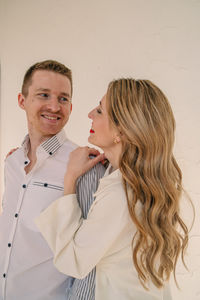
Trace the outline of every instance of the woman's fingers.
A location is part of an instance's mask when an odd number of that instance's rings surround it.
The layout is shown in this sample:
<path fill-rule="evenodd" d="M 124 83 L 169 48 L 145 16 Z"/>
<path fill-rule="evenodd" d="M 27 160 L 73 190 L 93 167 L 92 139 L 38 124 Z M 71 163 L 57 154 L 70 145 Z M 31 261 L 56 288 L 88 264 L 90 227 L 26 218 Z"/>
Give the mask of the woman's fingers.
<path fill-rule="evenodd" d="M 97 149 L 93 148 L 87 147 L 90 155 L 92 155 L 96 156 L 100 154 L 100 153 Z"/>
<path fill-rule="evenodd" d="M 77 178 L 85 173 L 100 161 L 104 159 L 105 158 L 104 154 L 100 154 L 100 153 L 97 149 L 88 147 L 80 147 L 72 151 L 70 155 L 69 160 L 67 167 L 67 174 L 68 176 L 72 176 L 73 178 Z"/>
<path fill-rule="evenodd" d="M 89 169 L 93 167 L 98 163 L 104 160 L 105 158 L 104 152 L 103 154 L 99 154 L 93 158 L 92 157 L 88 163 L 88 165 Z"/>

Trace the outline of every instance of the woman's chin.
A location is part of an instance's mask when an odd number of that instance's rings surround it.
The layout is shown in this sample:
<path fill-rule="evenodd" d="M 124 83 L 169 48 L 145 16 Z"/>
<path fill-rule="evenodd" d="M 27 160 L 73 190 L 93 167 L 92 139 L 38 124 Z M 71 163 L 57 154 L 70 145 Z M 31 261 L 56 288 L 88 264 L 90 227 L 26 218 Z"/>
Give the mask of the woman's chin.
<path fill-rule="evenodd" d="M 98 146 L 95 142 L 92 136 L 90 135 L 88 138 L 88 142 L 93 145 Z"/>
<path fill-rule="evenodd" d="M 93 136 L 92 138 L 91 133 L 88 138 L 88 142 L 92 144 L 93 144 Z"/>

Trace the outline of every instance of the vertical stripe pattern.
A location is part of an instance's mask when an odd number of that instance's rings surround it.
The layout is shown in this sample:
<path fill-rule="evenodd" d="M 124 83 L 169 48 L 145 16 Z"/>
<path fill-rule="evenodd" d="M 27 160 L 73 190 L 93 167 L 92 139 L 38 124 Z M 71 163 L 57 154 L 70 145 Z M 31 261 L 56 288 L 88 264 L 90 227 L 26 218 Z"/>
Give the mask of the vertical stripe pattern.
<path fill-rule="evenodd" d="M 93 195 L 96 191 L 98 187 L 99 183 L 99 179 L 102 178 L 105 172 L 105 168 L 100 164 L 98 164 L 92 169 L 80 178 L 77 184 L 77 198 L 82 211 L 83 218 L 87 218 L 88 211 L 94 199 Z M 95 278 L 96 270 L 95 268 L 83 279 L 75 279 L 70 290 L 68 295 L 67 300 L 95 300 Z"/>

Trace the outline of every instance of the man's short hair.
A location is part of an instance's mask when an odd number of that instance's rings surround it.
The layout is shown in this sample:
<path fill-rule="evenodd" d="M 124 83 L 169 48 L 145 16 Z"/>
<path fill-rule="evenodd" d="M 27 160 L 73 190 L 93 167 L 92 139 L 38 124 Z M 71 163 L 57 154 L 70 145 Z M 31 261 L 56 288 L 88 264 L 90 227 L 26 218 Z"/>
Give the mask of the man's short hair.
<path fill-rule="evenodd" d="M 72 92 L 72 74 L 71 70 L 64 65 L 56 61 L 52 60 L 44 60 L 46 61 L 38 62 L 33 65 L 26 71 L 23 82 L 22 87 L 22 93 L 25 97 L 28 95 L 28 91 L 29 87 L 30 86 L 32 81 L 32 77 L 35 71 L 40 70 L 45 70 L 54 72 L 65 76 L 69 79 L 71 86 L 71 94 Z"/>

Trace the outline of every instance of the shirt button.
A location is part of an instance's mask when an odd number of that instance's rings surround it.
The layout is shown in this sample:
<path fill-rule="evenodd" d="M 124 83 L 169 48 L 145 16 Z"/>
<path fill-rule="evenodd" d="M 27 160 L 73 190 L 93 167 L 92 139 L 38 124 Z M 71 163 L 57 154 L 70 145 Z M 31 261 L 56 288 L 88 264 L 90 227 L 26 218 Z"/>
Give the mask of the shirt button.
<path fill-rule="evenodd" d="M 11 243 L 8 243 L 8 247 L 11 247 Z"/>
<path fill-rule="evenodd" d="M 23 184 L 22 187 L 25 188 L 26 188 L 26 184 Z"/>
<path fill-rule="evenodd" d="M 44 183 L 44 187 L 47 187 L 49 185 L 46 183 Z"/>
<path fill-rule="evenodd" d="M 3 275 L 4 279 L 6 276 L 5 272 Z"/>
<path fill-rule="evenodd" d="M 25 165 L 28 164 L 28 161 L 25 161 L 24 163 Z"/>
<path fill-rule="evenodd" d="M 18 216 L 17 212 L 15 215 L 16 219 Z"/>

